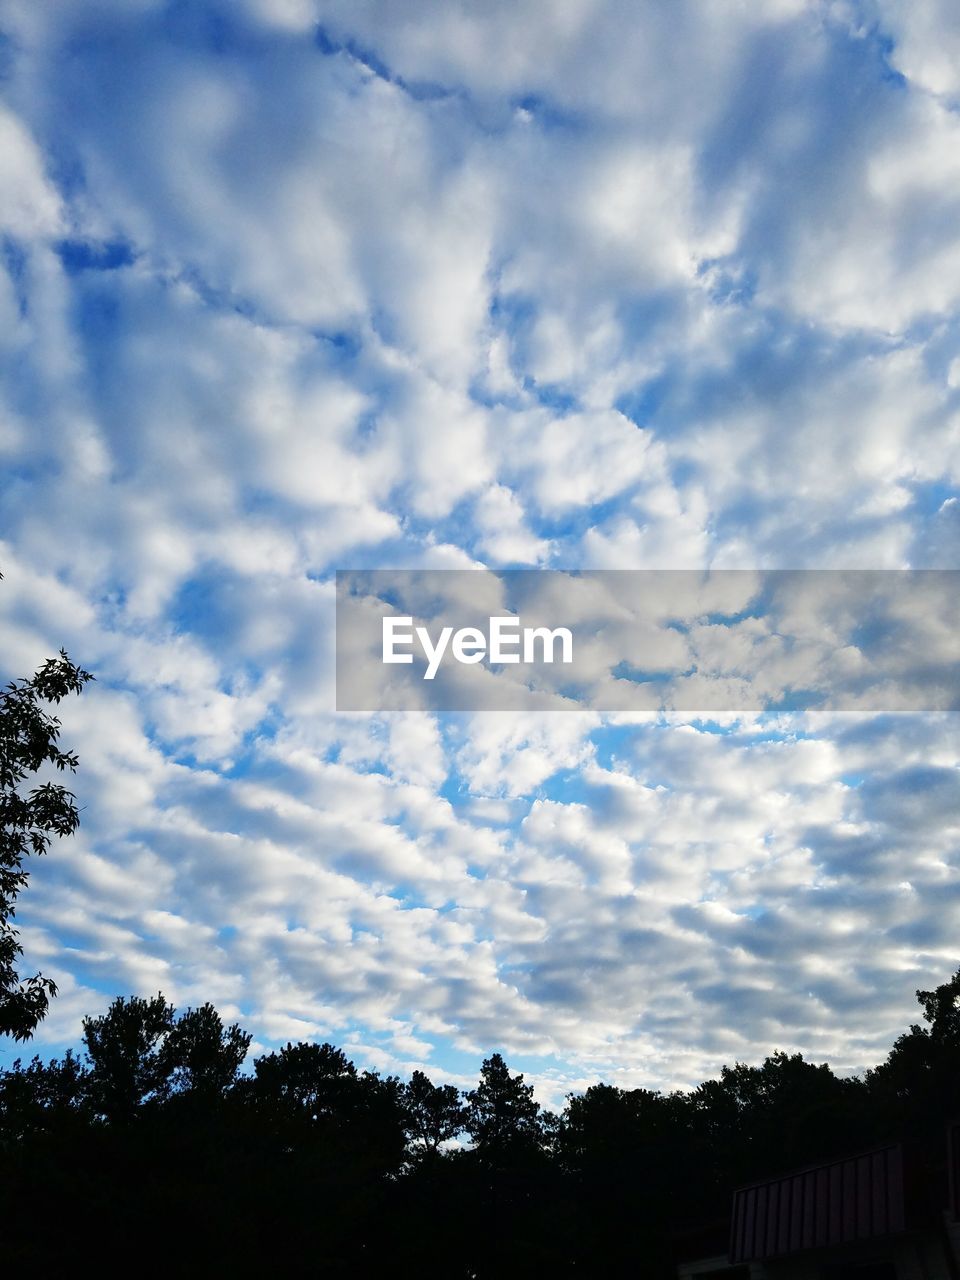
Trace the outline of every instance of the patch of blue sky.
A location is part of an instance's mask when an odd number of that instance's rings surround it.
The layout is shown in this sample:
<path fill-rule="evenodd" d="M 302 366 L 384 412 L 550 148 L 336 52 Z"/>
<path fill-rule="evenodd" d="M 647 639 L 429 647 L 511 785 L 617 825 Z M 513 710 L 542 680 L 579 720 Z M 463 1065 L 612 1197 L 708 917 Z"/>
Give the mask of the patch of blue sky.
<path fill-rule="evenodd" d="M 399 518 L 405 540 L 413 540 L 423 545 L 449 544 L 459 546 L 473 555 L 479 550 L 481 536 L 477 531 L 472 517 L 473 507 L 473 498 L 469 497 L 457 503 L 443 516 L 422 516 L 411 510 L 406 501 L 407 495 L 404 491 L 393 495 L 394 503 L 405 513 Z M 384 564 L 385 568 L 395 566 Z"/>
<path fill-rule="evenodd" d="M 336 56 L 343 53 L 364 65 L 378 77 L 390 83 L 400 83 L 400 78 L 395 75 L 387 64 L 373 51 L 364 47 L 353 39 L 340 40 L 334 37 L 324 25 L 318 23 L 314 35 L 314 43 L 320 53 L 327 57 Z"/>
<path fill-rule="evenodd" d="M 718 626 L 731 627 L 748 620 L 765 618 L 769 613 L 769 592 L 766 592 L 767 599 L 762 601 L 760 597 L 754 597 L 755 602 L 740 610 L 728 613 L 717 611 L 708 611 L 690 620 L 679 618 L 668 619 L 664 624 L 665 629 L 675 631 L 680 634 L 689 634 L 694 626 Z M 675 673 L 679 675 L 693 675 L 696 669 L 692 667 L 689 671 Z M 708 577 L 704 573 L 704 581 Z M 721 569 L 721 573 L 728 572 Z"/>
<path fill-rule="evenodd" d="M 473 798 L 468 784 L 464 776 L 458 772 L 455 768 L 451 768 L 444 780 L 438 789 L 437 794 L 456 809 Z"/>
<path fill-rule="evenodd" d="M 124 294 L 114 286 L 111 276 L 105 279 L 101 273 L 92 273 L 73 293 L 72 301 L 77 341 L 82 345 L 85 362 L 85 374 L 91 388 L 97 395 L 101 414 L 122 413 L 125 389 L 117 385 L 116 370 L 113 349 L 122 338 L 124 330 Z"/>
<path fill-rule="evenodd" d="M 656 425 L 659 409 L 669 402 L 671 391 L 681 375 L 679 370 L 669 369 L 662 372 L 617 397 L 614 401 L 614 408 L 641 428 Z"/>
<path fill-rule="evenodd" d="M 775 496 L 756 491 L 749 491 L 744 488 L 736 498 L 731 498 L 726 507 L 714 516 L 711 523 L 711 531 L 718 541 L 730 540 L 735 541 L 738 536 L 763 526 L 765 519 L 784 514 L 784 495 Z M 817 545 L 822 539 L 823 527 L 807 530 L 804 540 Z M 804 544 L 795 542 L 794 546 L 799 547 Z"/>
<path fill-rule="evenodd" d="M 19 1061 L 26 1066 L 35 1055 L 46 1061 L 52 1058 L 62 1056 L 68 1047 L 78 1051 L 77 1039 L 73 1037 L 63 1040 L 51 1041 L 45 1040 L 42 1046 L 29 1042 L 21 1044 L 4 1037 L 0 1044 L 0 1070 L 11 1070 L 15 1062 Z"/>
<path fill-rule="evenodd" d="M 759 28 L 744 44 L 740 61 L 740 71 L 729 98 L 701 143 L 698 167 L 699 182 L 705 190 L 714 191 L 735 183 L 738 169 L 755 150 L 766 143 L 766 130 L 786 101 L 795 98 L 796 86 L 791 84 L 790 62 L 793 46 L 777 29 L 768 26 Z"/>
<path fill-rule="evenodd" d="M 772 715 L 783 713 L 793 713 L 816 710 L 829 704 L 829 694 L 827 690 L 797 687 L 785 690 L 781 697 L 768 701 L 764 706 L 764 711 Z"/>
<path fill-rule="evenodd" d="M 238 745 L 231 750 L 229 759 L 216 766 L 204 761 L 204 768 L 213 768 L 231 779 L 278 784 L 290 782 L 296 778 L 295 770 L 281 758 L 266 750 L 281 734 L 286 721 L 280 712 L 270 709 L 255 725 L 244 732 Z M 317 758 L 327 764 L 338 764 L 343 745 L 339 742 L 333 742 Z M 381 760 L 372 758 L 364 762 L 364 773 L 386 774 L 387 770 Z"/>
<path fill-rule="evenodd" d="M 696 674 L 697 668 L 694 664 L 682 671 L 671 666 L 660 668 L 642 667 L 624 658 L 611 669 L 611 674 L 615 679 L 637 684 L 654 686 L 666 693 L 668 682 L 677 678 L 691 677 Z"/>
<path fill-rule="evenodd" d="M 492 267 L 489 274 L 495 279 L 487 312 L 488 321 L 492 329 L 505 335 L 509 341 L 509 359 L 511 371 L 521 386 L 528 378 L 524 357 L 524 345 L 537 319 L 538 311 L 536 299 L 529 294 L 517 291 L 503 292 L 497 286 L 500 267 Z M 481 403 L 500 403 L 503 397 L 480 389 L 473 389 L 474 397 Z M 514 392 L 508 392 L 504 402 L 510 403 L 516 398 Z"/>
<path fill-rule="evenodd" d="M 168 606 L 167 616 L 178 633 L 192 636 L 206 643 L 214 650 L 222 645 L 224 636 L 234 635 L 247 620 L 249 605 L 248 583 L 238 574 L 231 574 L 218 567 L 209 566 L 198 570 L 180 583 Z"/>
<path fill-rule="evenodd" d="M 691 713 L 684 717 L 684 722 L 700 733 L 709 733 L 710 736 L 741 740 L 752 746 L 765 742 L 783 742 L 816 735 L 796 731 L 792 728 L 779 727 L 766 730 L 756 730 L 752 716 L 748 722 L 738 717 L 718 721 L 702 714 Z M 771 713 L 775 718 L 781 718 L 781 712 Z M 763 722 L 764 715 L 758 717 L 758 722 Z"/>
<path fill-rule="evenodd" d="M 557 512 L 530 510 L 530 521 L 532 529 L 539 537 L 551 540 L 554 544 L 552 559 L 559 568 L 576 568 L 582 554 L 578 547 L 584 537 L 590 530 L 603 525 L 625 509 L 632 511 L 632 498 L 640 488 L 639 484 L 624 488 L 621 492 L 601 502 L 566 507 Z"/>
<path fill-rule="evenodd" d="M 531 377 L 526 376 L 520 381 L 524 391 L 534 396 L 540 405 L 552 411 L 558 416 L 562 417 L 576 410 L 579 404 L 576 395 L 569 391 L 565 390 L 562 383 L 548 383 L 538 382 Z"/>
<path fill-rule="evenodd" d="M 533 794 L 537 799 L 553 801 L 564 804 L 579 804 L 589 807 L 601 792 L 607 789 L 587 782 L 579 772 L 563 768 L 538 784 Z"/>
<path fill-rule="evenodd" d="M 680 359 L 671 360 L 654 376 L 616 398 L 615 407 L 638 425 L 652 430 L 666 441 L 700 428 L 707 422 L 740 413 L 747 404 L 763 407 L 765 412 L 775 412 L 779 404 L 791 410 L 797 396 L 815 383 L 848 368 L 851 362 L 889 351 L 889 342 L 871 334 L 838 335 L 769 308 L 753 307 L 751 331 L 725 359 L 692 368 Z M 682 459 L 690 475 L 699 472 L 695 457 Z"/>
<path fill-rule="evenodd" d="M 208 307 L 216 311 L 230 311 L 263 326 L 271 326 L 272 318 L 259 303 L 232 290 L 211 283 L 196 265 L 191 263 L 184 263 L 179 270 L 177 281 L 187 284 L 195 295 Z M 173 285 L 175 281 L 169 281 L 169 285 Z"/>
<path fill-rule="evenodd" d="M 649 726 L 605 724 L 591 732 L 590 740 L 593 745 L 597 762 L 603 769 L 613 769 L 623 757 L 625 752 L 633 751 L 638 743 L 652 733 Z"/>
<path fill-rule="evenodd" d="M 449 1038 L 423 1033 L 416 1029 L 416 1039 L 422 1041 L 430 1047 L 426 1057 L 429 1065 L 426 1074 L 430 1074 L 429 1069 L 431 1065 L 454 1077 L 472 1079 L 478 1075 L 481 1058 L 476 1054 L 456 1047 Z M 365 1034 L 361 1027 L 357 1034 Z M 441 1083 L 438 1079 L 433 1083 Z"/>
<path fill-rule="evenodd" d="M 363 341 L 359 332 L 347 329 L 327 330 L 319 328 L 311 329 L 312 336 L 320 342 L 330 347 L 347 361 L 353 361 L 359 356 L 363 349 Z"/>
<path fill-rule="evenodd" d="M 479 373 L 472 378 L 468 387 L 468 393 L 471 401 L 482 408 L 500 407 L 516 410 L 526 407 L 526 397 L 517 383 L 516 387 L 498 387 L 494 390 L 490 386 L 485 373 Z"/>
<path fill-rule="evenodd" d="M 0 31 L 0 81 L 5 81 L 11 76 L 17 55 L 17 46 L 13 38 L 6 31 Z"/>
<path fill-rule="evenodd" d="M 793 189 L 807 198 L 815 198 L 822 180 L 835 172 L 838 158 L 849 153 L 863 138 L 863 127 L 881 127 L 885 109 L 902 96 L 902 78 L 889 75 L 889 44 L 876 27 L 855 32 L 850 25 L 833 24 L 815 66 L 796 59 L 796 46 L 772 26 L 759 30 L 747 49 L 733 99 L 703 152 L 703 174 L 721 181 L 735 166 L 761 154 L 772 178 L 791 167 L 804 186 Z M 789 149 L 781 147 L 777 126 L 781 118 L 802 110 L 810 125 Z M 761 217 L 771 212 L 776 219 L 785 218 L 790 210 L 782 199 L 761 211 Z"/>
<path fill-rule="evenodd" d="M 16 237 L 7 234 L 0 237 L 0 259 L 14 290 L 18 312 L 21 318 L 27 315 L 29 307 L 29 291 L 26 286 L 27 257 L 23 246 Z"/>
<path fill-rule="evenodd" d="M 68 275 L 75 275 L 84 271 L 113 271 L 132 264 L 137 256 L 134 246 L 125 240 L 117 239 L 100 242 L 74 238 L 60 240 L 55 247 L 60 261 Z"/>
<path fill-rule="evenodd" d="M 614 297 L 613 304 L 622 335 L 621 352 L 628 352 L 653 344 L 667 329 L 675 324 L 682 324 L 688 315 L 689 297 L 674 283 L 660 287 L 650 287 L 636 291 L 626 291 Z"/>
<path fill-rule="evenodd" d="M 66 55 L 75 58 L 87 58 L 102 51 L 105 46 L 150 40 L 189 50 L 198 55 L 215 59 L 241 56 L 263 51 L 269 43 L 256 23 L 245 21 L 243 7 L 226 0 L 166 0 L 163 4 L 131 14 L 127 22 L 113 10 L 99 11 L 92 5 L 65 42 Z"/>
<path fill-rule="evenodd" d="M 607 773 L 625 772 L 648 788 L 660 787 L 671 788 L 673 784 L 667 774 L 656 769 L 653 758 L 649 758 L 644 754 L 648 747 L 655 749 L 650 734 L 663 731 L 656 726 L 649 726 L 638 732 L 635 726 L 629 734 L 618 725 L 596 729 L 589 738 L 596 764 Z M 578 769 L 564 769 L 558 771 L 540 785 L 539 794 L 544 798 L 601 806 L 610 789 L 606 780 L 590 780 Z"/>
<path fill-rule="evenodd" d="M 96 404 L 100 422 L 110 430 L 115 441 L 114 476 L 121 477 L 131 470 L 136 452 L 136 443 L 129 427 L 129 389 L 118 376 L 116 349 L 123 344 L 131 311 L 127 294 L 118 284 L 122 271 L 89 270 L 74 275 L 69 300 L 74 340 L 82 353 L 84 386 Z M 44 388 L 32 389 L 27 386 L 27 394 L 36 394 L 42 400 Z"/>
<path fill-rule="evenodd" d="M 865 33 L 869 42 L 868 46 L 872 54 L 879 77 L 884 82 L 903 92 L 908 91 L 909 83 L 905 75 L 893 65 L 892 59 L 897 46 L 892 36 L 883 30 L 878 22 L 875 20 L 866 27 Z M 853 8 L 863 16 L 865 6 L 863 0 L 854 0 Z"/>
<path fill-rule="evenodd" d="M 13 463 L 8 462 L 4 465 L 3 484 L 0 488 L 0 510 L 20 492 L 25 493 L 36 486 L 57 476 L 62 471 L 62 464 L 57 458 L 45 457 Z"/>
<path fill-rule="evenodd" d="M 413 1033 L 418 1040 L 430 1046 L 427 1056 L 426 1073 L 429 1077 L 431 1066 L 465 1083 L 463 1087 L 470 1089 L 478 1079 L 482 1061 L 500 1051 L 511 1073 L 530 1077 L 555 1074 L 560 1078 L 569 1072 L 569 1063 L 553 1054 L 535 1054 L 527 1052 L 512 1052 L 501 1046 L 491 1044 L 476 1052 L 457 1047 L 450 1039 L 431 1034 L 424 1034 L 415 1028 Z M 373 1034 L 361 1027 L 357 1027 L 356 1037 L 368 1042 L 380 1040 L 387 1051 L 392 1052 L 389 1032 Z M 433 1083 L 441 1083 L 438 1077 Z"/>
<path fill-rule="evenodd" d="M 193 0 L 168 0 L 158 13 L 158 29 L 171 43 L 184 45 L 207 56 L 221 57 L 252 51 L 263 46 L 264 42 L 256 37 L 253 28 L 240 20 L 241 6 L 208 0 L 206 4 L 198 4 Z"/>
<path fill-rule="evenodd" d="M 757 745 L 767 742 L 787 742 L 816 740 L 819 734 L 804 729 L 796 722 L 785 722 L 782 714 L 778 713 L 772 717 L 776 723 L 770 728 L 757 728 L 737 722 L 729 725 L 706 722 L 698 722 L 697 726 L 701 731 L 735 735 L 751 745 Z M 762 726 L 770 717 L 762 715 L 757 718 L 757 723 Z"/>
<path fill-rule="evenodd" d="M 925 515 L 936 514 L 948 501 L 960 499 L 960 486 L 943 477 L 933 480 L 918 480 L 906 482 L 912 493 L 913 504 L 916 511 Z"/>
<path fill-rule="evenodd" d="M 83 160 L 76 146 L 62 135 L 54 134 L 44 139 L 45 167 L 50 179 L 63 199 L 68 202 L 81 199 L 87 189 L 87 178 Z"/>
<path fill-rule="evenodd" d="M 852 627 L 847 638 L 849 644 L 868 657 L 871 652 L 902 635 L 907 633 L 906 623 L 888 614 L 881 616 L 875 614 L 865 616 Z"/>
<path fill-rule="evenodd" d="M 512 98 L 510 104 L 513 110 L 525 113 L 543 130 L 547 132 L 559 130 L 566 132 L 577 131 L 590 127 L 592 123 L 586 114 L 554 101 L 541 93 L 523 93 Z"/>
<path fill-rule="evenodd" d="M 499 133 L 511 127 L 514 118 L 520 113 L 544 132 L 577 130 L 589 126 L 588 117 L 539 93 L 531 92 L 514 95 L 507 104 L 507 112 L 491 111 L 488 104 L 476 104 L 464 86 L 423 78 L 412 78 L 401 75 L 379 54 L 368 45 L 349 37 L 339 37 L 323 24 L 317 24 L 314 35 L 314 45 L 324 57 L 347 56 L 378 78 L 398 88 L 418 103 L 444 102 L 454 99 L 470 107 L 473 124 L 486 132 Z"/>
<path fill-rule="evenodd" d="M 759 922 L 765 919 L 768 914 L 766 908 L 759 904 L 752 904 L 738 907 L 737 913 L 755 922 Z"/>
<path fill-rule="evenodd" d="M 425 103 L 465 97 L 464 91 L 459 86 L 451 86 L 425 79 L 408 79 L 398 74 L 372 49 L 351 38 L 338 39 L 323 24 L 318 24 L 314 36 L 314 45 L 324 57 L 345 55 L 380 79 L 399 88 L 415 101 Z"/>

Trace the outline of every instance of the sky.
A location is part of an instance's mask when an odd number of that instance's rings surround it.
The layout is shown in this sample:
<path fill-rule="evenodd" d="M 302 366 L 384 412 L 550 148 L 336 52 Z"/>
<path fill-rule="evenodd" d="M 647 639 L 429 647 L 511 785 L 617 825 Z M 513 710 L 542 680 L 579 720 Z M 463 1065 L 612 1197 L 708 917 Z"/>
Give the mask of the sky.
<path fill-rule="evenodd" d="M 61 991 L 32 1046 L 58 1053 L 114 995 L 163 993 L 181 1008 L 207 1000 L 255 1034 L 254 1051 L 297 1039 L 332 1040 L 364 1067 L 467 1085 L 495 1049 L 552 1103 L 598 1079 L 628 1087 L 679 1088 L 781 1048 L 853 1073 L 877 1062 L 918 1012 L 913 991 L 947 980 L 960 962 L 960 718 L 954 714 L 739 714 L 708 721 L 682 714 L 334 712 L 334 577 L 336 569 L 960 569 L 960 10 L 948 0 L 404 0 L 0 0 L 0 679 L 26 675 L 63 644 L 97 681 L 61 710 L 65 743 L 79 753 L 80 831 L 38 862 L 18 908 L 26 971 L 54 976 Z"/>

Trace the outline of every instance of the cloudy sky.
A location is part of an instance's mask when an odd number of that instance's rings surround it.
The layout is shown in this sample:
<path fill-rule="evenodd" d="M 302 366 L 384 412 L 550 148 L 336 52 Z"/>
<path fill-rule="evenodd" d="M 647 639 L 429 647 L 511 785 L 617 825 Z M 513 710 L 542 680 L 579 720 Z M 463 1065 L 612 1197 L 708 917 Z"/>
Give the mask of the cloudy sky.
<path fill-rule="evenodd" d="M 267 1045 L 299 1038 L 333 1039 L 365 1066 L 469 1083 L 483 1055 L 497 1048 L 551 1100 L 598 1077 L 624 1085 L 679 1086 L 780 1047 L 853 1071 L 876 1062 L 915 1013 L 914 988 L 946 980 L 960 960 L 960 716 L 878 714 L 723 718 L 333 712 L 333 574 L 337 568 L 960 568 L 960 10 L 944 0 L 174 0 L 0 0 L 0 569 L 0 676 L 23 676 L 63 643 L 98 681 L 63 710 L 66 742 L 80 753 L 81 831 L 39 864 L 18 911 L 28 966 L 56 977 L 62 992 L 35 1041 L 42 1052 L 76 1041 L 80 1020 L 118 994 L 163 992 L 180 1005 L 210 999 Z"/>

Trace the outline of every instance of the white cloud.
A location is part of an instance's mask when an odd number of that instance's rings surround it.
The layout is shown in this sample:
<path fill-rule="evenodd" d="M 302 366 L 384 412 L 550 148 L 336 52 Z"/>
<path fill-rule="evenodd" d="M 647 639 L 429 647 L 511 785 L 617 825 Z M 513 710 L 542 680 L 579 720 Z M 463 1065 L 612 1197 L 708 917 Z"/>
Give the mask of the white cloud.
<path fill-rule="evenodd" d="M 960 25 L 955 8 L 946 0 L 936 0 L 924 5 L 911 4 L 904 0 L 876 0 L 874 7 L 877 16 L 895 42 L 889 58 L 894 67 L 916 85 L 935 94 L 952 98 L 960 87 L 957 68 L 960 57 Z"/>
<path fill-rule="evenodd" d="M 300 1035 L 349 1036 L 370 1062 L 420 1062 L 441 1079 L 444 1046 L 555 1054 L 562 1066 L 536 1075 L 545 1097 L 603 1074 L 625 1085 L 691 1082 L 729 1058 L 794 1047 L 854 1069 L 876 1059 L 912 1012 L 912 992 L 954 968 L 957 735 L 948 719 L 810 717 L 701 726 L 590 716 L 334 716 L 331 570 L 352 565 L 471 567 L 480 562 L 610 567 L 957 565 L 960 440 L 956 369 L 958 282 L 955 22 L 947 6 L 878 2 L 866 17 L 798 0 L 637 7 L 615 0 L 384 5 L 377 0 L 251 0 L 225 9 L 217 48 L 196 13 L 167 20 L 153 0 L 39 5 L 9 0 L 0 182 L 0 442 L 5 675 L 25 674 L 62 642 L 99 677 L 81 701 L 64 705 L 65 740 L 81 753 L 82 832 L 39 864 L 20 911 L 29 954 L 62 982 L 44 1037 L 61 1042 L 115 990 L 163 990 L 179 1002 L 211 998 L 266 1040 Z"/>

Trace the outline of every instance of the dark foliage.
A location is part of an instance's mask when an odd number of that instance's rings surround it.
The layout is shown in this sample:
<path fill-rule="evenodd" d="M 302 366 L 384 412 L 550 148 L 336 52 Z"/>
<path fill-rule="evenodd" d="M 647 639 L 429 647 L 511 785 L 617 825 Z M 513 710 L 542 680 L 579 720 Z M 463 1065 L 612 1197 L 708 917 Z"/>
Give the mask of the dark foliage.
<path fill-rule="evenodd" d="M 401 1099 L 407 1136 L 411 1143 L 411 1152 L 427 1159 L 437 1158 L 442 1144 L 456 1137 L 465 1128 L 467 1113 L 459 1092 L 454 1085 L 435 1086 L 422 1071 L 414 1071 L 409 1082 L 401 1087 Z"/>
<path fill-rule="evenodd" d="M 74 771 L 77 765 L 76 755 L 59 747 L 60 721 L 44 709 L 44 704 L 56 704 L 71 693 L 79 693 L 92 674 L 74 665 L 62 649 L 58 657 L 46 660 L 32 678 L 10 682 L 0 693 L 0 1033 L 25 1041 L 46 1014 L 50 998 L 56 995 L 56 983 L 39 973 L 22 982 L 16 967 L 22 951 L 13 922 L 16 899 L 27 883 L 26 857 L 46 853 L 52 837 L 72 834 L 80 821 L 74 795 L 62 785 L 48 780 L 25 792 L 23 784 L 33 775 L 46 771 Z"/>
<path fill-rule="evenodd" d="M 36 1058 L 0 1074 L 0 1165 L 6 1222 L 1 1253 L 8 1274 L 51 1274 L 82 1262 L 82 1242 L 96 1236 L 97 1272 L 173 1270 L 182 1275 L 266 1272 L 348 1277 L 388 1274 L 404 1277 L 670 1276 L 675 1234 L 726 1214 L 734 1185 L 897 1137 L 923 1149 L 931 1193 L 944 1186 L 943 1131 L 960 1104 L 960 970 L 950 982 L 918 996 L 925 1020 L 897 1039 L 886 1061 L 861 1080 L 842 1079 L 795 1054 L 774 1053 L 757 1067 L 736 1064 L 691 1092 L 660 1093 L 598 1084 L 570 1099 L 561 1117 L 542 1111 L 521 1075 L 512 1074 L 499 1053 L 484 1061 L 476 1088 L 463 1094 L 416 1071 L 408 1082 L 359 1070 L 331 1044 L 292 1044 L 257 1058 L 249 1075 L 239 1073 L 251 1038 L 208 1005 L 178 1013 L 163 997 L 116 999 L 104 1015 L 84 1020 L 84 1053 L 45 1063 Z"/>

